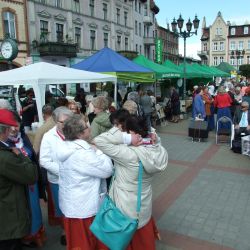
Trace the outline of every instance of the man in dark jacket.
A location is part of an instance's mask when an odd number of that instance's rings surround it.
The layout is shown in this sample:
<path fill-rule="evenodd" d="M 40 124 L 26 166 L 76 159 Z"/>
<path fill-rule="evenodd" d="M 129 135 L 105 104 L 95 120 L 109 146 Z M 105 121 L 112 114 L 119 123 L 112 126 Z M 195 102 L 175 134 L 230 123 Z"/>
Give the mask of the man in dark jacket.
<path fill-rule="evenodd" d="M 238 136 L 242 133 L 245 133 L 245 135 L 249 135 L 250 133 L 250 113 L 249 106 L 248 102 L 244 101 L 241 104 L 241 108 L 236 110 L 234 117 L 235 133 L 236 138 Z"/>
<path fill-rule="evenodd" d="M 17 126 L 17 123 L 12 112 L 5 109 L 0 109 L 0 163 L 1 161 L 0 170 L 0 243 L 0 250 L 22 250 L 21 239 L 30 232 L 30 226 L 31 226 L 29 205 L 28 201 L 29 199 L 27 189 L 27 185 L 31 185 L 35 183 L 37 179 L 37 168 L 28 158 L 20 154 L 18 150 L 14 148 L 10 148 L 6 142 L 8 138 L 11 126 Z"/>

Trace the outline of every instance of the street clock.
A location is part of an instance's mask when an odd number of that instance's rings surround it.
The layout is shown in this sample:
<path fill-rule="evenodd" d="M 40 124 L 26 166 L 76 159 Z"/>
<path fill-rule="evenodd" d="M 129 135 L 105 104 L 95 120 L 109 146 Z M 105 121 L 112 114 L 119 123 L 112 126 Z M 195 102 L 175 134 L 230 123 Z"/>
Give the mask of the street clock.
<path fill-rule="evenodd" d="M 18 51 L 18 46 L 15 40 L 11 39 L 12 38 L 8 38 L 4 40 L 3 41 L 1 45 L 1 51 L 2 57 L 8 61 L 12 61 L 13 60 L 17 57 Z"/>

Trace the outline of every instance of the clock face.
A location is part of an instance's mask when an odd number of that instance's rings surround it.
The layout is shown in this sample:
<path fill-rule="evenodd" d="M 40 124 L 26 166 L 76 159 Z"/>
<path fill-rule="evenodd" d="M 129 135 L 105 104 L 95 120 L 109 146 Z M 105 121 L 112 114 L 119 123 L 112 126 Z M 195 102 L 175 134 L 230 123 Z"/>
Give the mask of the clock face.
<path fill-rule="evenodd" d="M 13 53 L 13 48 L 10 42 L 6 41 L 2 43 L 1 50 L 2 56 L 6 59 L 12 58 L 11 57 Z"/>

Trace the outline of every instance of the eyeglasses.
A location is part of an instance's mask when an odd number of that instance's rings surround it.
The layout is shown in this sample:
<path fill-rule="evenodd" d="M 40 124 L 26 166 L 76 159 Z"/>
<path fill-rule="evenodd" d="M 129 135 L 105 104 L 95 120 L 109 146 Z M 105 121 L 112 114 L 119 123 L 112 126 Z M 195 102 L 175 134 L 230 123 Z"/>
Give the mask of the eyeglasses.
<path fill-rule="evenodd" d="M 241 108 L 248 108 L 248 106 L 241 106 Z"/>
<path fill-rule="evenodd" d="M 64 124 L 64 121 L 56 121 L 59 123 Z"/>

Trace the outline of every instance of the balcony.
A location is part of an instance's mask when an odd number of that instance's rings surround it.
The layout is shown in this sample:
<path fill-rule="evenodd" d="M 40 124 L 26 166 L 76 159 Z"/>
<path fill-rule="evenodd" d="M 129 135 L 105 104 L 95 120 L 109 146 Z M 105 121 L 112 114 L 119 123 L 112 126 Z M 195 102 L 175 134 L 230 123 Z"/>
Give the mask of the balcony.
<path fill-rule="evenodd" d="M 207 51 L 204 50 L 202 51 L 198 51 L 197 54 L 201 57 L 205 57 L 206 59 L 209 55 L 209 50 L 205 50 Z"/>
<path fill-rule="evenodd" d="M 51 42 L 47 41 L 49 42 L 44 42 L 39 44 L 37 47 L 40 54 L 40 56 L 62 56 L 70 58 L 72 57 L 76 57 L 77 55 L 78 48 L 77 44 L 73 43 L 55 42 Z"/>
<path fill-rule="evenodd" d="M 155 38 L 153 37 L 144 37 L 144 40 L 143 41 L 145 45 L 155 45 Z"/>
<path fill-rule="evenodd" d="M 151 26 L 153 24 L 152 20 L 150 16 L 143 16 L 143 23 L 148 26 Z"/>

